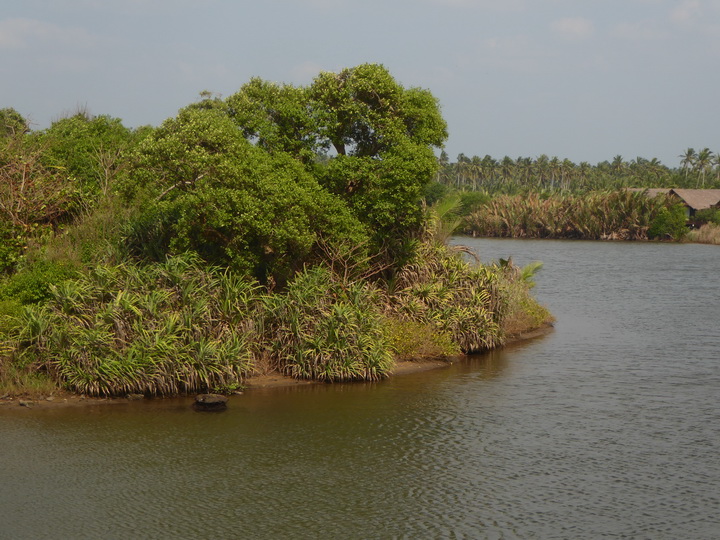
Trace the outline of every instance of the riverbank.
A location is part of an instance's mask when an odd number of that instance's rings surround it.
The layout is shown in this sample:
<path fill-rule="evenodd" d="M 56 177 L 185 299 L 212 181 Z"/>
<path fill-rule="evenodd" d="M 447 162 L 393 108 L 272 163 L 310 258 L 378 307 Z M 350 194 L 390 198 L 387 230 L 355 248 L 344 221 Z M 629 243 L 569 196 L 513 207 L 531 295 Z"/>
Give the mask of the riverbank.
<path fill-rule="evenodd" d="M 142 395 L 132 394 L 125 397 L 112 397 L 108 398 L 92 397 L 59 389 L 48 395 L 35 395 L 25 394 L 0 396 L 0 410 L 55 409 L 69 407 L 83 407 L 119 404 L 148 399 L 164 399 L 162 398 L 146 398 Z M 233 395 L 241 395 L 246 391 L 271 388 L 301 386 L 324 384 L 333 384 L 320 381 L 294 378 L 275 371 L 269 371 L 252 375 L 246 379 L 243 390 L 238 391 Z M 459 355 L 444 359 L 425 359 L 414 361 L 398 361 L 389 375 L 391 377 L 400 376 L 447 367 L 455 363 L 466 361 L 475 355 Z M 553 323 L 546 323 L 541 327 L 511 336 L 502 348 L 544 336 L 552 332 L 554 328 Z"/>

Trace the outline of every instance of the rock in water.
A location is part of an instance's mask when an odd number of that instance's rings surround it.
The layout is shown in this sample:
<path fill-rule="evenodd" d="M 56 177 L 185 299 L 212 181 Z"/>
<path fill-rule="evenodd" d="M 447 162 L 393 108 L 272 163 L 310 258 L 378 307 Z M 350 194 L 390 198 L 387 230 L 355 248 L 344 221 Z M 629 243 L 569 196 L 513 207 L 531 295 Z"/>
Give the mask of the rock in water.
<path fill-rule="evenodd" d="M 218 394 L 201 394 L 196 396 L 194 405 L 195 411 L 222 411 L 226 409 L 228 398 L 225 396 Z"/>

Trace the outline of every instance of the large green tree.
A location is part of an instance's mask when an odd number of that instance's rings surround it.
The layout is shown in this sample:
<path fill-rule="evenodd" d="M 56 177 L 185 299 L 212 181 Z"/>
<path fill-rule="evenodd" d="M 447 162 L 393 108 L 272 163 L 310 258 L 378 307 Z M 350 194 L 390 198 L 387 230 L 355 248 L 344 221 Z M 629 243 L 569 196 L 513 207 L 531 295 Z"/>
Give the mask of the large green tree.
<path fill-rule="evenodd" d="M 309 87 L 302 88 L 276 84 L 254 79 L 226 100 L 229 113 L 248 140 L 269 151 L 287 153 L 307 165 L 314 163 L 313 172 L 322 186 L 347 202 L 357 218 L 372 230 L 375 247 L 386 246 L 393 252 L 418 229 L 422 220 L 421 201 L 425 187 L 438 170 L 433 148 L 441 147 L 447 136 L 447 126 L 440 113 L 438 102 L 429 91 L 417 88 L 403 88 L 383 65 L 363 64 L 337 73 L 321 72 Z M 322 166 L 318 166 L 318 157 L 328 151 Z"/>
<path fill-rule="evenodd" d="M 324 190 L 299 162 L 283 152 L 272 153 L 250 143 L 223 109 L 189 107 L 167 121 L 139 145 L 130 177 L 129 191 L 140 211 L 132 226 L 131 245 L 136 252 L 159 258 L 169 251 L 194 251 L 210 262 L 229 266 L 265 281 L 284 282 L 305 263 L 313 260 L 320 244 L 331 243 L 364 244 L 365 240 L 364 228 L 351 214 L 343 201 Z"/>

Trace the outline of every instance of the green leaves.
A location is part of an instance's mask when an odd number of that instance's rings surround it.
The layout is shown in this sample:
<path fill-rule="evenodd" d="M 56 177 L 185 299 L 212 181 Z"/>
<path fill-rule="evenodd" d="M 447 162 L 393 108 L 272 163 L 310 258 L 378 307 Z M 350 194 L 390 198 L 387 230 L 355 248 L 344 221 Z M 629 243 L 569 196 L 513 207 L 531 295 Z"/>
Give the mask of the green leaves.
<path fill-rule="evenodd" d="M 194 251 L 210 263 L 227 266 L 265 281 L 284 282 L 313 255 L 313 250 L 321 236 L 359 244 L 364 242 L 364 228 L 351 215 L 345 204 L 322 189 L 300 162 L 283 153 L 272 154 L 248 142 L 224 110 L 188 108 L 166 123 L 140 146 L 132 176 L 137 186 L 137 201 L 144 200 L 142 211 L 132 224 L 128 238 L 131 247 L 135 252 L 155 258 L 167 252 Z"/>
<path fill-rule="evenodd" d="M 344 283 L 328 269 L 318 266 L 304 270 L 289 284 L 285 293 L 266 297 L 267 330 L 272 337 L 270 351 L 278 370 L 295 377 L 331 381 L 360 380 L 375 380 L 385 377 L 394 364 L 389 335 L 381 310 L 378 291 L 366 282 Z"/>
<path fill-rule="evenodd" d="M 18 355 L 45 367 L 73 391 L 95 395 L 119 395 L 130 393 L 165 395 L 239 385 L 252 368 L 258 345 L 255 330 L 259 298 L 256 284 L 205 266 L 196 257 L 169 258 L 165 263 L 142 267 L 131 265 L 98 268 L 88 276 L 53 287 L 51 300 L 44 306 L 25 310 L 17 330 Z M 227 303 L 231 298 L 234 304 L 228 311 Z"/>

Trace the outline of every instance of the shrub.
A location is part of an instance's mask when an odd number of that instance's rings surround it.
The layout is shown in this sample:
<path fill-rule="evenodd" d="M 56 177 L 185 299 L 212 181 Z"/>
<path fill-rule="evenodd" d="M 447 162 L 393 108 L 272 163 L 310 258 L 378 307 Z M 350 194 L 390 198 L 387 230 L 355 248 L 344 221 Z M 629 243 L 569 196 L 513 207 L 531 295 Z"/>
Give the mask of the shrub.
<path fill-rule="evenodd" d="M 125 192 L 140 212 L 131 222 L 128 244 L 134 253 L 160 260 L 168 253 L 193 251 L 210 263 L 227 266 L 263 281 L 284 282 L 306 262 L 310 260 L 321 237 L 357 245 L 363 243 L 366 237 L 364 228 L 341 199 L 324 190 L 301 163 L 284 154 L 271 154 L 247 141 L 232 120 L 219 109 L 185 108 L 176 118 L 168 120 L 139 146 Z"/>
<path fill-rule="evenodd" d="M 51 296 L 51 287 L 76 276 L 76 272 L 71 265 L 61 262 L 39 261 L 5 279 L 0 290 L 0 300 L 13 299 L 24 305 L 43 302 Z"/>
<path fill-rule="evenodd" d="M 128 393 L 163 395 L 227 388 L 240 384 L 253 365 L 257 302 L 257 286 L 230 273 L 204 267 L 195 256 L 168 258 L 165 263 L 146 266 L 131 265 L 99 266 L 88 275 L 51 287 L 51 300 L 46 305 L 25 310 L 17 337 L 19 362 L 43 367 L 71 390 L 92 395 L 120 395 Z"/>
<path fill-rule="evenodd" d="M 20 231 L 4 222 L 0 220 L 0 275 L 12 273 L 20 260 L 25 247 L 25 242 Z"/>
<path fill-rule="evenodd" d="M 696 230 L 690 231 L 687 237 L 689 241 L 693 242 L 720 245 L 720 225 L 716 225 L 712 223 L 707 223 Z"/>
<path fill-rule="evenodd" d="M 392 346 L 396 359 L 402 361 L 412 361 L 425 359 L 444 358 L 460 354 L 460 349 L 454 342 L 451 336 L 439 330 L 436 325 L 407 320 L 402 320 L 390 317 L 386 321 L 390 334 Z"/>
<path fill-rule="evenodd" d="M 667 239 L 680 240 L 685 237 L 688 231 L 685 211 L 682 205 L 676 204 L 668 208 L 664 207 L 659 210 L 648 231 L 648 237 L 652 239 Z"/>
<path fill-rule="evenodd" d="M 433 326 L 440 334 L 450 336 L 454 344 L 463 352 L 468 353 L 489 349 L 504 343 L 500 324 L 505 312 L 505 305 L 497 287 L 497 269 L 480 265 L 472 266 L 444 245 L 426 241 L 420 243 L 414 259 L 399 272 L 396 285 L 396 292 L 390 297 L 392 304 L 392 313 L 399 319 Z"/>
<path fill-rule="evenodd" d="M 507 307 L 501 325 L 503 335 L 509 337 L 517 335 L 540 328 L 545 325 L 551 323 L 554 319 L 547 308 L 538 303 L 536 299 L 531 296 L 530 291 L 535 285 L 533 277 L 542 266 L 542 263 L 534 262 L 522 268 L 513 265 L 511 261 L 501 260 L 498 269 L 498 287 Z"/>
<path fill-rule="evenodd" d="M 380 307 L 380 296 L 378 291 L 366 282 L 343 282 L 327 268 L 317 266 L 303 271 L 289 284 L 285 293 L 266 297 L 268 335 L 271 342 L 271 354 L 278 370 L 296 378 L 313 379 L 328 381 L 375 380 L 385 377 L 394 364 L 389 334 Z"/>
<path fill-rule="evenodd" d="M 716 225 L 720 225 L 720 208 L 709 208 L 702 210 L 698 211 L 693 217 L 693 221 L 700 224 L 711 223 Z"/>

